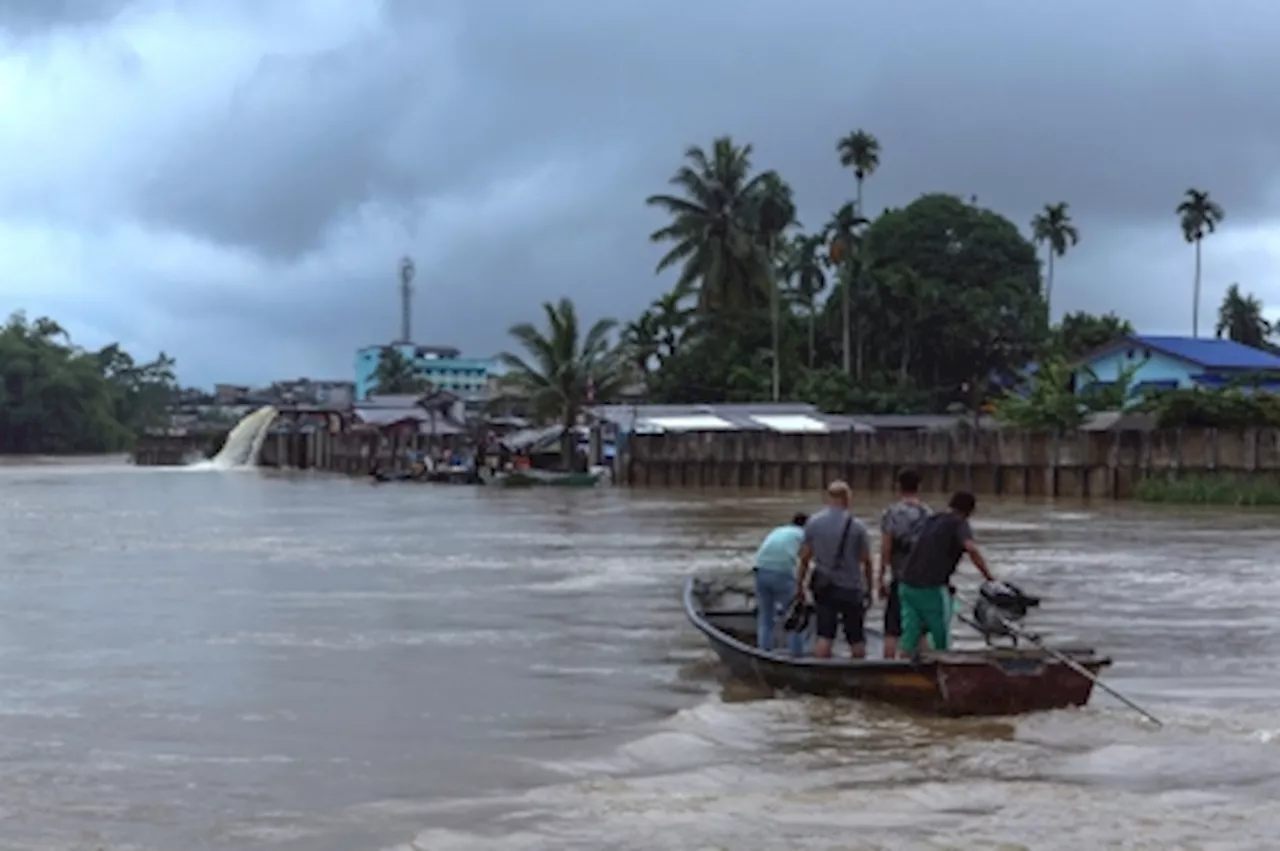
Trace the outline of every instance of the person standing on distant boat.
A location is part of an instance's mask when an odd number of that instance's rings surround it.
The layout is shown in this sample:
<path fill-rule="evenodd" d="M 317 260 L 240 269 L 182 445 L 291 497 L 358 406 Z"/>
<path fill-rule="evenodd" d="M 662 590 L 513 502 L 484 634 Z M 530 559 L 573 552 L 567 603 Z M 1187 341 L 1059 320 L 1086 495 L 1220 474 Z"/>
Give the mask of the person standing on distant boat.
<path fill-rule="evenodd" d="M 901 634 L 900 578 L 907 559 L 927 519 L 932 515 L 932 511 L 919 497 L 920 475 L 915 470 L 907 469 L 899 472 L 897 479 L 899 495 L 897 500 L 886 508 L 880 518 L 881 543 L 880 570 L 877 586 L 885 605 L 883 622 L 884 636 L 883 656 L 888 660 L 896 656 L 899 638 Z"/>
<path fill-rule="evenodd" d="M 827 507 L 807 520 L 804 531 L 804 543 L 801 549 L 798 594 L 803 594 L 811 562 L 814 566 L 810 583 L 816 618 L 815 656 L 829 659 L 838 628 L 842 625 L 853 658 L 865 658 L 865 613 L 873 577 L 867 530 L 850 512 L 852 494 L 849 484 L 836 480 L 827 487 Z"/>
<path fill-rule="evenodd" d="M 969 521 L 976 507 L 976 499 L 972 493 L 960 491 L 951 496 L 947 511 L 930 517 L 924 524 L 907 558 L 901 575 L 899 588 L 902 626 L 899 648 L 906 656 L 918 657 L 919 641 L 927 632 L 936 651 L 946 650 L 949 645 L 949 624 L 951 612 L 949 583 L 963 555 L 967 554 L 974 565 L 987 581 L 996 581 L 975 541 Z"/>
<path fill-rule="evenodd" d="M 796 570 L 799 553 L 803 542 L 807 514 L 797 513 L 790 524 L 775 528 L 766 537 L 756 552 L 754 563 L 755 584 L 758 613 L 757 647 L 771 653 L 774 649 L 774 631 L 779 609 L 796 596 Z M 803 635 L 799 633 L 788 633 L 788 645 L 792 656 L 803 655 Z"/>

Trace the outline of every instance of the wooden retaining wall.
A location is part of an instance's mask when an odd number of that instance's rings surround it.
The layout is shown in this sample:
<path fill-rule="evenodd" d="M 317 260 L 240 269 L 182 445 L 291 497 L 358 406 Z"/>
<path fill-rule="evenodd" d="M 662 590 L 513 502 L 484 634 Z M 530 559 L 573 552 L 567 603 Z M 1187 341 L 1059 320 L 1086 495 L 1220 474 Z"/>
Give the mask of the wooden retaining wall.
<path fill-rule="evenodd" d="M 1280 431 L 1269 429 L 1226 430 L 1186 429 L 1146 432 L 1076 432 L 1058 435 L 1027 431 L 966 429 L 953 431 L 816 434 L 782 434 L 774 432 L 717 432 L 632 435 L 619 459 L 618 483 L 641 487 L 742 488 L 776 490 L 817 490 L 833 479 L 843 479 L 859 490 L 892 490 L 897 470 L 910 466 L 921 473 L 925 492 L 942 492 L 962 488 L 986 495 L 1129 498 L 1139 480 L 1152 475 L 1222 472 L 1280 480 Z"/>
<path fill-rule="evenodd" d="M 376 458 L 384 469 L 391 468 L 394 458 L 402 454 L 405 448 L 423 449 L 431 444 L 427 435 L 418 435 L 403 437 L 389 436 L 367 431 L 334 433 L 321 429 L 270 434 L 264 441 L 258 461 L 259 466 L 284 469 L 317 470 L 354 475 L 365 475 L 369 470 L 371 456 Z M 195 454 L 209 455 L 225 441 L 225 433 L 219 440 L 198 436 L 147 436 L 140 438 L 134 453 L 134 463 L 143 466 L 174 466 L 188 463 Z"/>

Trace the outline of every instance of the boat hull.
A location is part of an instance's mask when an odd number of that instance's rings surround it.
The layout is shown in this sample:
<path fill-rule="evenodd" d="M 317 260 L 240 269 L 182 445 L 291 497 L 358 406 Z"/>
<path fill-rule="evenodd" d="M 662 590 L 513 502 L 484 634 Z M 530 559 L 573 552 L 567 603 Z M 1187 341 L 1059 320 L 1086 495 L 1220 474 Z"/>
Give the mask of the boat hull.
<path fill-rule="evenodd" d="M 729 673 L 740 679 L 760 683 L 774 689 L 817 695 L 869 699 L 944 716 L 1005 716 L 1085 705 L 1091 696 L 1094 682 L 1043 651 L 1030 649 L 990 649 L 926 654 L 920 661 L 793 658 L 781 651 L 765 652 L 754 646 L 754 612 L 740 608 L 716 608 L 715 600 L 699 599 L 694 579 L 685 588 L 685 607 L 691 623 L 702 632 Z M 1058 650 L 1094 675 L 1111 663 L 1088 648 L 1065 647 Z"/>
<path fill-rule="evenodd" d="M 499 487 L 541 487 L 545 486 L 562 487 L 594 487 L 601 478 L 600 474 L 589 472 L 578 473 L 542 471 L 513 471 L 494 474 L 486 483 Z"/>

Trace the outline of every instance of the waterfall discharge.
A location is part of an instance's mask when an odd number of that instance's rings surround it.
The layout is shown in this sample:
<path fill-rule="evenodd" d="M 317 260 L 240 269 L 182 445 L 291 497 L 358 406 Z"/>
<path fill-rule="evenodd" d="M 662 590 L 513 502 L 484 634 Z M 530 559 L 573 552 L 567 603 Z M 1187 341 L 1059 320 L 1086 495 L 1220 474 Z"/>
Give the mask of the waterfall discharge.
<path fill-rule="evenodd" d="M 265 406 L 248 414 L 240 420 L 230 432 L 222 449 L 212 459 L 194 464 L 192 468 L 222 470 L 252 468 L 256 466 L 261 449 L 268 435 L 271 426 L 279 413 L 273 406 Z"/>

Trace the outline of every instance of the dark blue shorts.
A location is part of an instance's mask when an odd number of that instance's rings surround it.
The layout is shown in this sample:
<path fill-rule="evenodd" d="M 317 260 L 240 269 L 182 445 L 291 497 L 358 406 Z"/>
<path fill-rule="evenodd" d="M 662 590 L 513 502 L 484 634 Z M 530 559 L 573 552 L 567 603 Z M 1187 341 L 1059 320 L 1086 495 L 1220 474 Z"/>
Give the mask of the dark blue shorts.
<path fill-rule="evenodd" d="M 864 596 L 860 590 L 851 590 L 828 588 L 820 592 L 814 591 L 814 603 L 816 627 L 815 632 L 819 638 L 834 640 L 839 627 L 843 626 L 844 633 L 849 644 L 860 645 L 865 643 L 865 630 L 864 625 L 865 611 Z"/>

